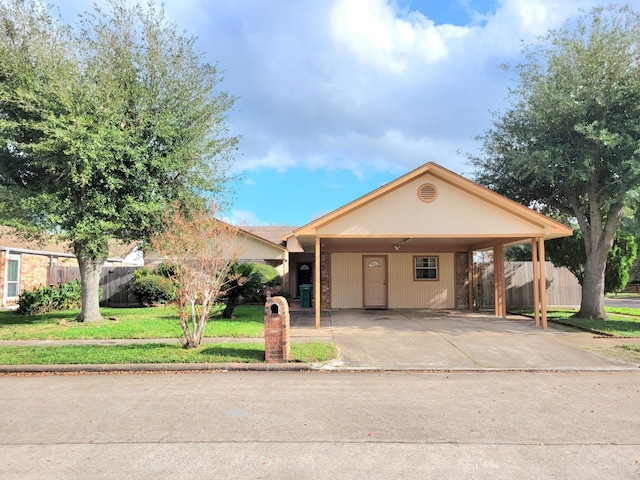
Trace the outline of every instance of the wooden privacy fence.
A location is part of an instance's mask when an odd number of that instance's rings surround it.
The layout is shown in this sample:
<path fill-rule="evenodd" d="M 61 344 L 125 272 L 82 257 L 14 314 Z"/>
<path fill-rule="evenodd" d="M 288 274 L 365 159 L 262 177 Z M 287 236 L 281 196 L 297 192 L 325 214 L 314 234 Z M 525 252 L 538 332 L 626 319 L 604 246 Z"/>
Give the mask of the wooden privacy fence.
<path fill-rule="evenodd" d="M 130 291 L 130 287 L 134 272 L 138 267 L 104 267 L 101 272 L 100 285 L 102 289 L 101 304 L 105 306 L 117 306 L 136 305 L 137 301 Z M 506 262 L 505 266 L 507 307 L 512 309 L 533 307 L 533 275 L 531 262 Z M 575 276 L 565 267 L 557 268 L 550 262 L 545 263 L 547 286 L 547 302 L 549 306 L 578 306 L 581 302 L 581 288 Z M 493 263 L 474 263 L 473 281 L 475 308 L 492 308 L 494 304 L 493 275 Z M 49 285 L 67 282 L 80 278 L 79 267 L 49 267 Z"/>
<path fill-rule="evenodd" d="M 100 287 L 102 290 L 102 295 L 100 301 L 102 306 L 120 306 L 137 305 L 137 300 L 130 292 L 130 287 L 134 272 L 138 267 L 103 267 L 100 278 Z M 71 281 L 75 279 L 80 280 L 80 271 L 78 267 L 69 267 L 54 266 L 49 267 L 48 280 L 48 285 L 54 285 Z"/>
<path fill-rule="evenodd" d="M 579 306 L 581 302 L 581 287 L 575 276 L 565 267 L 557 268 L 550 262 L 545 262 L 547 297 L 547 306 Z M 506 300 L 507 307 L 513 309 L 533 307 L 533 272 L 531 262 L 505 262 Z M 493 278 L 494 272 L 493 263 L 474 263 L 474 296 L 477 308 L 489 308 L 494 306 L 494 287 Z"/>

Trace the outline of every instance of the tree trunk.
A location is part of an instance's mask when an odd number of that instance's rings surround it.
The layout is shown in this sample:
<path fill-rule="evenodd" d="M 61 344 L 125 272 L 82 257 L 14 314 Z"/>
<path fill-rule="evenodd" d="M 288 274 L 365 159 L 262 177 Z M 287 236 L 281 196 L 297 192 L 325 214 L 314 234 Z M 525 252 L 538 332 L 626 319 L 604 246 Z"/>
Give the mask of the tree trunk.
<path fill-rule="evenodd" d="M 89 258 L 81 254 L 77 254 L 80 271 L 82 290 L 81 312 L 77 319 L 78 322 L 91 322 L 101 320 L 102 318 L 99 308 L 99 284 L 101 271 L 105 261 Z"/>
<path fill-rule="evenodd" d="M 222 314 L 222 318 L 231 319 L 235 307 L 239 304 L 240 300 L 240 295 L 236 295 L 231 292 L 228 296 L 225 308 Z"/>
<path fill-rule="evenodd" d="M 607 242 L 600 242 L 590 253 L 587 257 L 584 269 L 582 289 L 582 295 L 580 311 L 575 315 L 577 318 L 594 319 L 609 319 L 604 308 L 605 270 L 607 258 L 610 246 Z"/>

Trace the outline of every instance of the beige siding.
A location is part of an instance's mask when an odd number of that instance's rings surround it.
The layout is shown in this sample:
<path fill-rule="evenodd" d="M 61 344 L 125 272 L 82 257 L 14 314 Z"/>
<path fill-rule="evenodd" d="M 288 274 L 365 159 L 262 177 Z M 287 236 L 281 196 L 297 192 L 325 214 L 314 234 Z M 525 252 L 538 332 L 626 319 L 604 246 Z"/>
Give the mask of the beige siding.
<path fill-rule="evenodd" d="M 439 279 L 435 281 L 414 281 L 414 270 L 413 262 L 414 254 L 387 254 L 388 272 L 388 294 L 389 308 L 455 308 L 455 281 L 454 254 L 448 253 L 435 254 L 431 253 L 419 254 L 428 256 L 435 255 L 439 257 Z M 331 257 L 331 307 L 336 308 L 363 308 L 363 279 L 362 275 L 363 265 L 362 254 L 346 253 L 333 253 Z"/>
<path fill-rule="evenodd" d="M 426 253 L 415 255 L 437 256 L 439 260 L 439 279 L 435 281 L 414 281 L 414 254 L 399 254 L 389 255 L 389 270 L 388 274 L 389 296 L 389 308 L 455 308 L 455 280 L 454 253 Z"/>
<path fill-rule="evenodd" d="M 362 308 L 363 302 L 362 254 L 344 253 L 336 253 L 331 255 L 331 304 L 332 308 Z"/>
<path fill-rule="evenodd" d="M 533 235 L 543 233 L 543 228 L 512 214 L 431 175 L 427 174 L 334 221 L 318 230 L 319 235 L 343 235 L 348 236 L 371 235 L 388 235 L 401 234 L 407 236 L 417 236 L 421 235 L 450 237 L 456 235 L 509 235 L 520 234 Z M 437 189 L 437 198 L 431 203 L 424 203 L 417 197 L 418 188 L 425 183 L 432 183 Z"/>
<path fill-rule="evenodd" d="M 284 259 L 284 251 L 267 243 L 261 242 L 251 238 L 245 238 L 241 240 L 242 252 L 239 259 L 247 259 L 251 260 L 256 259 Z"/>

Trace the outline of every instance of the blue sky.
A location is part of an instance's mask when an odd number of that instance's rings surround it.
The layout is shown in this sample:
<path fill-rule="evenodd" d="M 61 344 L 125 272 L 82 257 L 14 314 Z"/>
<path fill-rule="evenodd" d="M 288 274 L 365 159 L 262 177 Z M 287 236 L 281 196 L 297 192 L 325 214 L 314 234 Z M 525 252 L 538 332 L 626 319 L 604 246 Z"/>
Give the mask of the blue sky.
<path fill-rule="evenodd" d="M 519 61 L 521 42 L 531 43 L 569 17 L 600 3 L 592 0 L 165 0 L 167 17 L 198 38 L 197 47 L 210 63 L 216 63 L 225 74 L 220 88 L 239 98 L 228 119 L 232 134 L 242 136 L 234 168 L 242 180 L 235 186 L 236 196 L 225 218 L 241 225 L 302 225 L 355 199 L 431 160 L 468 177 L 471 173 L 464 153 L 473 153 L 478 147 L 475 137 L 491 127 L 491 112 L 503 109 L 511 74 L 499 68 L 499 64 Z M 90 6 L 84 0 L 52 0 L 68 21 Z"/>

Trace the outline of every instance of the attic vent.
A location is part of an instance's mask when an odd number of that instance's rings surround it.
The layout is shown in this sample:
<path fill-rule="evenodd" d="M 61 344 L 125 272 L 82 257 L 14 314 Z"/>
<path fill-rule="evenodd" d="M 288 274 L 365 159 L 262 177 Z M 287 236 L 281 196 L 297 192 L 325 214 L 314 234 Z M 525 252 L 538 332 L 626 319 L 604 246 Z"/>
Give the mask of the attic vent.
<path fill-rule="evenodd" d="M 420 200 L 426 203 L 431 203 L 436 199 L 437 195 L 437 191 L 435 186 L 431 184 L 427 183 L 420 186 L 418 190 L 418 196 Z"/>

